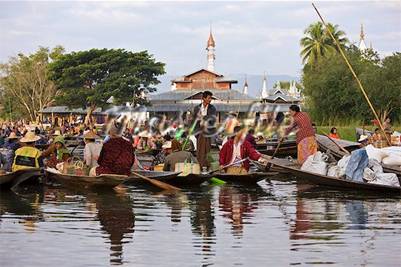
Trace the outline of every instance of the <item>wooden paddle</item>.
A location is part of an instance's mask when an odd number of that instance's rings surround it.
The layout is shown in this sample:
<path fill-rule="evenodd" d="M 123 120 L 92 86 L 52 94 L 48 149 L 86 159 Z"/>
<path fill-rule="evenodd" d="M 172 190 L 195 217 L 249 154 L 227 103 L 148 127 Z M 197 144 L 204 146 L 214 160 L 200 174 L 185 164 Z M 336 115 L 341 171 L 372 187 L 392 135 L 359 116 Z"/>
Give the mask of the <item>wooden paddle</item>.
<path fill-rule="evenodd" d="M 280 147 L 284 140 L 284 137 L 282 137 L 279 141 L 275 150 L 272 156 L 271 157 L 272 160 L 276 155 L 279 150 Z M 272 165 L 272 163 L 270 162 L 268 162 L 265 168 L 265 172 L 268 172 L 270 169 Z"/>
<path fill-rule="evenodd" d="M 349 155 L 351 153 L 348 151 L 337 143 L 337 142 L 330 137 L 330 136 L 323 132 L 324 136 L 325 136 L 331 141 L 341 150 L 347 154 Z"/>
<path fill-rule="evenodd" d="M 236 165 L 245 161 L 249 159 L 247 156 L 246 158 L 242 159 L 226 165 L 218 168 L 218 169 L 208 172 L 209 175 L 222 170 L 231 166 Z"/>
<path fill-rule="evenodd" d="M 135 172 L 132 172 L 130 173 L 137 177 L 147 181 L 156 186 L 164 190 L 169 190 L 180 191 L 181 189 L 179 188 L 166 183 L 153 179 L 147 177 Z"/>

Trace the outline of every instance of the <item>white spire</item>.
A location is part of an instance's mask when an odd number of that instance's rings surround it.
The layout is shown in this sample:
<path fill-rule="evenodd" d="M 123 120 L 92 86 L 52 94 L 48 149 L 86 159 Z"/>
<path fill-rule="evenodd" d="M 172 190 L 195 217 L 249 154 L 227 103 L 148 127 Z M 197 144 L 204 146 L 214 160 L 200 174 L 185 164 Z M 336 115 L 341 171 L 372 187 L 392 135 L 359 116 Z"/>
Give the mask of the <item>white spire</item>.
<path fill-rule="evenodd" d="M 267 86 L 267 80 L 266 73 L 264 73 L 263 83 L 262 85 L 262 89 L 261 98 L 263 99 L 268 97 Z"/>
<path fill-rule="evenodd" d="M 367 50 L 367 47 L 365 43 L 365 36 L 363 26 L 363 24 L 361 24 L 360 40 L 359 45 L 359 50 L 363 51 Z"/>
<path fill-rule="evenodd" d="M 248 87 L 247 78 L 245 75 L 245 81 L 243 90 L 243 94 L 246 94 L 247 96 L 248 92 Z"/>
<path fill-rule="evenodd" d="M 175 91 L 176 89 L 176 84 L 174 81 L 171 85 L 171 91 Z"/>
<path fill-rule="evenodd" d="M 206 47 L 207 53 L 207 62 L 208 62 L 207 66 L 207 70 L 212 71 L 214 71 L 215 51 L 215 42 L 212 33 L 212 29 L 210 25 L 210 32 L 207 44 L 207 49 Z"/>
<path fill-rule="evenodd" d="M 281 85 L 280 81 L 277 81 L 276 84 L 276 89 L 281 89 Z"/>
<path fill-rule="evenodd" d="M 296 97 L 298 93 L 298 91 L 296 87 L 295 81 L 291 81 L 290 83 L 289 94 L 294 97 Z"/>

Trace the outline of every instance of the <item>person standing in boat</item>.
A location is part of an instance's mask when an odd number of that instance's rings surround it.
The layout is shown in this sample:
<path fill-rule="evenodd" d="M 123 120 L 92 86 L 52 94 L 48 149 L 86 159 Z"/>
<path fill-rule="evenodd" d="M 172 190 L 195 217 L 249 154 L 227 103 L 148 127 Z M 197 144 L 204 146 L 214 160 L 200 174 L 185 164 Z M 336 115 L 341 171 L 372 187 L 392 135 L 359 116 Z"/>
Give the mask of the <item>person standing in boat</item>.
<path fill-rule="evenodd" d="M 102 174 L 112 174 L 125 175 L 129 176 L 133 165 L 135 160 L 134 153 L 134 148 L 130 142 L 121 137 L 122 133 L 122 126 L 113 121 L 108 134 L 110 138 L 103 146 L 99 156 L 98 162 L 99 166 L 91 169 L 90 174 L 92 176 L 96 176 Z"/>
<path fill-rule="evenodd" d="M 311 120 L 309 116 L 306 112 L 301 112 L 299 106 L 295 105 L 291 105 L 289 108 L 289 112 L 293 119 L 292 123 L 285 131 L 285 136 L 287 136 L 290 132 L 295 131 L 296 133 L 297 153 L 298 163 L 303 164 L 307 158 L 311 155 L 315 154 L 317 151 L 317 144 L 315 136 L 315 131 L 313 128 Z"/>
<path fill-rule="evenodd" d="M 23 146 L 15 151 L 15 155 L 12 167 L 12 171 L 15 172 L 15 171 L 30 168 L 38 168 L 43 167 L 43 159 L 41 156 L 41 151 L 35 148 L 35 142 L 41 138 L 38 136 L 36 136 L 34 132 L 27 132 L 24 137 L 20 139 L 20 142 L 23 143 Z"/>
<path fill-rule="evenodd" d="M 232 163 L 233 165 L 225 169 L 226 173 L 237 174 L 244 174 L 248 172 L 250 167 L 250 163 L 248 159 L 242 162 L 240 162 L 242 159 L 248 158 L 252 160 L 259 161 L 263 163 L 266 163 L 264 159 L 260 153 L 245 139 L 245 129 L 241 129 L 241 126 L 235 126 L 233 136 L 224 144 L 219 153 L 219 163 L 221 167 L 226 166 Z M 240 163 L 234 164 L 235 162 L 239 162 Z"/>
<path fill-rule="evenodd" d="M 193 112 L 194 116 L 193 120 L 195 124 L 195 134 L 197 141 L 196 143 L 197 159 L 201 168 L 205 167 L 209 168 L 210 164 L 207 159 L 207 156 L 211 149 L 211 136 L 215 131 L 215 126 L 217 110 L 211 103 L 213 94 L 209 91 L 204 91 L 202 94 L 202 104 L 195 106 L 195 107 Z"/>

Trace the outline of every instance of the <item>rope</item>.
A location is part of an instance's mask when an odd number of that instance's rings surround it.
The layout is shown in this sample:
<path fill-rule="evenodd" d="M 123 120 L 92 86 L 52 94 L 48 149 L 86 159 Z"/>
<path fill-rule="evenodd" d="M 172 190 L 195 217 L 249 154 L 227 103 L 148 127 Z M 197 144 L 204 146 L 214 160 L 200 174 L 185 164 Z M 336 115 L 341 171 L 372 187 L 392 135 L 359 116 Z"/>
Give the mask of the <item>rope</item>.
<path fill-rule="evenodd" d="M 384 135 L 388 144 L 388 145 L 392 145 L 386 134 L 384 130 L 384 128 L 379 117 L 370 100 L 361 82 L 357 76 L 354 70 L 343 51 L 337 39 L 335 38 L 334 37 L 320 13 L 314 4 L 312 2 L 312 5 L 317 13 L 319 17 L 326 29 L 330 36 L 336 44 L 337 47 L 339 51 L 346 63 L 352 74 L 356 80 L 360 89 L 364 96 L 376 119 L 378 121 L 380 128 Z"/>

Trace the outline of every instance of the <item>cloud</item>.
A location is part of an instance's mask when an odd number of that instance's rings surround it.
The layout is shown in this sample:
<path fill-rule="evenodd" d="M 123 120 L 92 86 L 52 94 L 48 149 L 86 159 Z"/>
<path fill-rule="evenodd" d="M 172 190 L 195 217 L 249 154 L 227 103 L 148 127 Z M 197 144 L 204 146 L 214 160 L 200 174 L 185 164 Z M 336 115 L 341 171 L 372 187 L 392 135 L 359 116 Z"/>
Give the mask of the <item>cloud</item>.
<path fill-rule="evenodd" d="M 261 73 L 265 70 L 274 73 L 298 74 L 301 67 L 299 40 L 303 36 L 303 31 L 309 24 L 319 19 L 309 2 L 190 2 L 111 1 L 103 2 L 0 2 L 0 62 L 19 52 L 33 52 L 40 45 L 45 46 L 64 45 L 67 51 L 89 49 L 93 47 L 123 48 L 135 51 L 148 50 L 159 60 L 164 61 L 168 72 L 181 75 L 206 65 L 206 53 L 205 48 L 211 22 L 216 42 L 216 65 L 222 73 Z M 333 2 L 319 1 L 316 5 L 328 21 L 339 24 L 341 29 L 345 30 L 351 40 L 358 41 L 360 22 L 364 23 L 368 42 L 372 41 L 374 47 L 384 52 L 400 50 L 400 29 L 399 25 L 401 9 L 400 4 L 392 2 Z"/>

